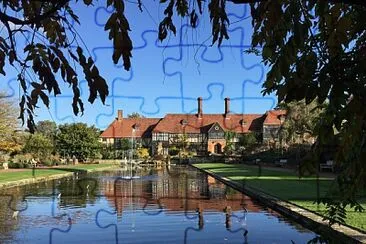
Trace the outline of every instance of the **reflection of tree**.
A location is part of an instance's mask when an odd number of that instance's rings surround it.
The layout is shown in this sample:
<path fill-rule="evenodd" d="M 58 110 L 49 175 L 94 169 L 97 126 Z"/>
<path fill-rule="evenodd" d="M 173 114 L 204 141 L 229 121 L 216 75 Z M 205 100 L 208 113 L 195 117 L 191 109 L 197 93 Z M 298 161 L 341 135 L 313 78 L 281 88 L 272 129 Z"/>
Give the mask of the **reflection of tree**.
<path fill-rule="evenodd" d="M 9 208 L 8 204 L 10 200 L 10 197 L 5 197 L 0 195 L 0 236 L 5 237 L 8 239 L 13 239 L 13 235 L 14 235 L 13 231 L 17 228 L 17 221 L 13 220 L 12 221 L 12 217 L 13 211 Z M 14 195 L 14 202 L 18 202 L 21 197 Z"/>

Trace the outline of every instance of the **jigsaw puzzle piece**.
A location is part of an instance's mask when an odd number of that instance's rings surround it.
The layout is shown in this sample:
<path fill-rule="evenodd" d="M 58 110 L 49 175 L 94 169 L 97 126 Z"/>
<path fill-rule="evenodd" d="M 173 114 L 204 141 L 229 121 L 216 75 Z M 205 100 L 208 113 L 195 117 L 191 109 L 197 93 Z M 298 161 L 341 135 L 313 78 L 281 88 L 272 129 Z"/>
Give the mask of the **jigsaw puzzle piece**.
<path fill-rule="evenodd" d="M 139 109 L 140 113 L 147 115 L 157 115 L 159 109 L 156 104 L 157 98 L 161 97 L 171 99 L 179 99 L 181 96 L 181 89 L 182 85 L 178 78 L 168 76 L 164 74 L 163 63 L 165 57 L 161 50 L 155 47 L 156 33 L 147 31 L 142 34 L 143 39 L 150 40 L 146 47 L 134 50 L 134 59 L 143 61 L 147 65 L 133 66 L 133 76 L 125 79 L 117 81 L 115 80 L 112 84 L 111 91 L 113 94 L 112 99 L 120 98 L 125 99 L 142 99 L 141 108 Z M 112 69 L 111 74 L 117 74 L 124 71 L 122 71 L 116 67 Z M 102 55 L 99 49 L 94 51 L 98 57 Z M 150 57 L 154 57 L 154 62 L 146 62 Z"/>

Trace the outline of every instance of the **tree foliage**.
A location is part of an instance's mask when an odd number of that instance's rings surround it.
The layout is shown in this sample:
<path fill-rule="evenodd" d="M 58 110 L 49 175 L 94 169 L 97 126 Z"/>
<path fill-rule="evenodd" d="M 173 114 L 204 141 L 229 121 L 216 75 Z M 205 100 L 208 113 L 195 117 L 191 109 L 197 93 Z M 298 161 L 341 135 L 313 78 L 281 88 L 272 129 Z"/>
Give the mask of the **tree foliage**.
<path fill-rule="evenodd" d="M 142 147 L 138 149 L 137 150 L 137 157 L 140 159 L 144 159 L 144 160 L 148 159 L 150 155 L 149 154 L 149 150 L 146 148 L 142 148 Z"/>
<path fill-rule="evenodd" d="M 55 122 L 47 120 L 43 120 L 45 121 L 39 121 L 36 125 L 36 132 L 37 132 L 52 140 L 54 140 L 57 132 L 57 126 Z"/>
<path fill-rule="evenodd" d="M 127 115 L 128 118 L 144 118 L 146 117 L 136 112 L 134 112 L 132 113 Z"/>
<path fill-rule="evenodd" d="M 225 138 L 225 142 L 224 153 L 227 155 L 232 155 L 235 149 L 234 142 L 234 138 L 236 137 L 236 133 L 233 131 L 226 131 L 224 136 Z"/>
<path fill-rule="evenodd" d="M 57 134 L 56 139 L 57 151 L 62 155 L 74 156 L 82 160 L 89 158 L 92 158 L 98 155 L 102 147 L 102 145 L 99 140 L 100 133 L 98 129 L 93 126 L 90 127 L 83 123 L 76 123 L 74 124 L 65 124 L 59 126 L 59 131 Z"/>
<path fill-rule="evenodd" d="M 281 138 L 283 138 L 286 142 L 290 144 L 301 143 L 311 143 L 316 137 L 316 127 L 320 120 L 323 112 L 324 106 L 318 104 L 316 100 L 315 100 L 307 105 L 304 100 L 299 101 L 293 101 L 289 103 L 280 103 L 279 108 L 287 110 L 286 118 L 281 127 L 279 133 Z"/>
<path fill-rule="evenodd" d="M 249 149 L 249 150 L 253 148 L 253 146 L 257 144 L 258 142 L 256 137 L 254 133 L 244 133 L 246 134 L 242 134 L 239 138 L 239 145 L 244 147 L 245 149 Z"/>
<path fill-rule="evenodd" d="M 0 93 L 0 151 L 9 152 L 19 151 L 21 149 L 21 145 L 18 134 L 15 132 L 18 128 L 19 124 L 17 120 L 17 112 L 18 110 L 13 100 L 7 97 L 5 93 Z"/>
<path fill-rule="evenodd" d="M 54 151 L 54 145 L 52 140 L 44 135 L 40 133 L 33 133 L 35 134 L 30 134 L 25 143 L 23 150 L 24 153 L 29 153 L 33 155 L 33 157 L 43 160 L 48 159 L 50 156 Z"/>

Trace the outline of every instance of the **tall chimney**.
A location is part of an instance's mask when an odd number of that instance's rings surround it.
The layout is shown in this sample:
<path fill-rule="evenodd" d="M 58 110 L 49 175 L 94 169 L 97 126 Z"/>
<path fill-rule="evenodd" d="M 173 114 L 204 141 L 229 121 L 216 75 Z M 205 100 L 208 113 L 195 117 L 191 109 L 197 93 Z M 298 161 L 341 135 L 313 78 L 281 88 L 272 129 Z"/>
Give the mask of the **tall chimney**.
<path fill-rule="evenodd" d="M 202 110 L 202 97 L 198 97 L 197 99 L 198 103 L 198 109 L 197 116 L 198 118 L 202 118 L 203 111 Z"/>
<path fill-rule="evenodd" d="M 123 117 L 123 110 L 118 110 L 117 119 L 118 121 L 122 121 Z"/>
<path fill-rule="evenodd" d="M 225 117 L 229 117 L 228 116 L 230 112 L 230 98 L 226 97 L 225 100 Z"/>

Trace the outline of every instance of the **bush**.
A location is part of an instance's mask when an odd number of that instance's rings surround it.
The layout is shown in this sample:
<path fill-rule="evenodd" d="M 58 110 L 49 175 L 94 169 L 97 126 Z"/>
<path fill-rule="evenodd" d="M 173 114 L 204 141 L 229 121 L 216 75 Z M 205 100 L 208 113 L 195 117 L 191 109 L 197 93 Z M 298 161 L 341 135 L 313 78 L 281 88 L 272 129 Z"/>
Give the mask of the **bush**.
<path fill-rule="evenodd" d="M 53 161 L 45 160 L 47 161 L 42 161 L 42 164 L 49 167 L 52 166 L 56 165 L 55 164 Z"/>
<path fill-rule="evenodd" d="M 29 161 L 33 158 L 32 154 L 18 154 L 14 156 L 12 160 L 15 163 L 19 163 L 28 164 Z"/>
<path fill-rule="evenodd" d="M 173 146 L 169 148 L 169 155 L 171 156 L 175 156 L 179 154 L 179 149 L 174 146 Z"/>
<path fill-rule="evenodd" d="M 146 159 L 148 159 L 150 155 L 149 154 L 149 150 L 146 148 L 139 148 L 137 151 L 137 157 L 140 159 L 148 160 Z"/>
<path fill-rule="evenodd" d="M 14 169 L 24 168 L 24 164 L 20 162 L 19 163 L 17 162 L 9 162 L 8 167 Z"/>
<path fill-rule="evenodd" d="M 7 162 L 9 162 L 10 156 L 6 154 L 0 154 L 0 164 Z"/>

